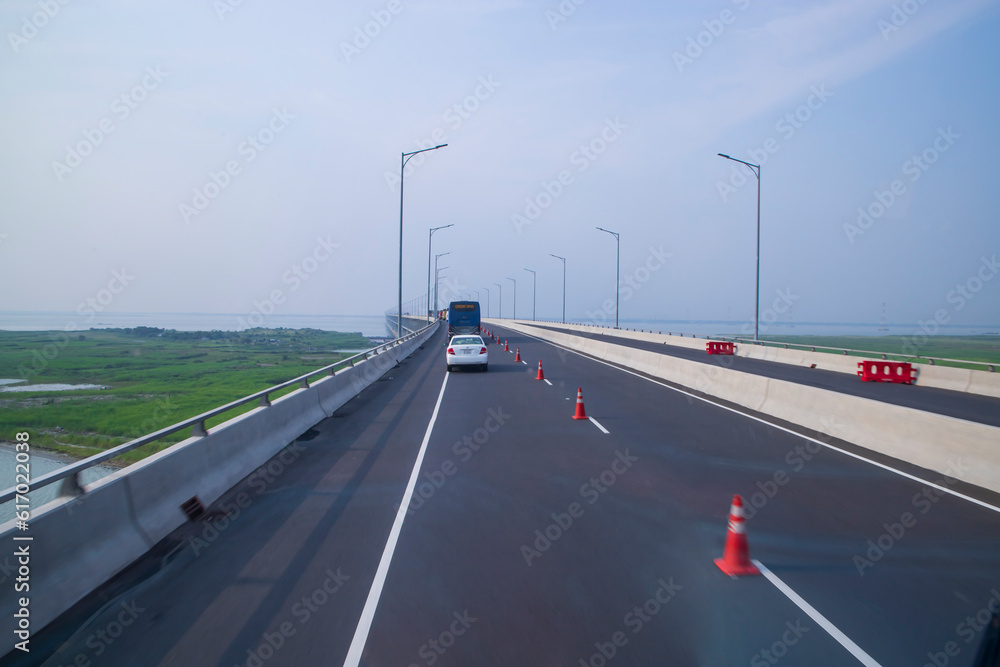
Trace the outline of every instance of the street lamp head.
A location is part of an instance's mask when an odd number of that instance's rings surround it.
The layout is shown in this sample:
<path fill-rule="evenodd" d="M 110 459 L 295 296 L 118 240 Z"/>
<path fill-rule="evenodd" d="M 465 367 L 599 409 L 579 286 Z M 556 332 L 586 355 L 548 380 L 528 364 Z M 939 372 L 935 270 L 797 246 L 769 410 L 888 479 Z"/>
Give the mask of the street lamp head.
<path fill-rule="evenodd" d="M 444 144 L 438 145 L 433 148 L 436 149 L 437 149 L 448 146 L 448 144 L 446 143 Z"/>
<path fill-rule="evenodd" d="M 717 155 L 728 159 L 732 159 L 729 155 L 720 153 Z"/>

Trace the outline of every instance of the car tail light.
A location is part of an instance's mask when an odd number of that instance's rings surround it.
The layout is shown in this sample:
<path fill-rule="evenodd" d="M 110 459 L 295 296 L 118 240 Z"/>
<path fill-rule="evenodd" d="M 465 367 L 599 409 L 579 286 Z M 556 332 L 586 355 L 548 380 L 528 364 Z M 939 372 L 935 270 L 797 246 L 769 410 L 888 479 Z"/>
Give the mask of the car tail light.
<path fill-rule="evenodd" d="M 449 347 L 447 351 L 448 354 L 454 356 L 455 354 L 455 352 L 453 348 Z"/>
<path fill-rule="evenodd" d="M 480 354 L 485 354 L 487 353 L 487 349 L 486 347 L 482 347 L 479 353 Z"/>

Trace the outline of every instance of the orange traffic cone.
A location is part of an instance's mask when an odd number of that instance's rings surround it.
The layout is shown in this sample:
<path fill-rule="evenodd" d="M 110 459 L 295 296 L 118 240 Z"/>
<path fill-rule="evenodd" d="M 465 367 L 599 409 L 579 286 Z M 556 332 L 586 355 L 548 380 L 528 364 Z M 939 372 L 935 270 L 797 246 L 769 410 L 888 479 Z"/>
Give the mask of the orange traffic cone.
<path fill-rule="evenodd" d="M 519 351 L 519 345 L 516 349 L 515 363 L 516 362 L 522 362 L 521 357 Z"/>
<path fill-rule="evenodd" d="M 509 349 L 507 340 L 505 338 L 504 345 L 504 350 L 505 352 L 509 352 Z"/>
<path fill-rule="evenodd" d="M 497 338 L 496 336 L 495 340 L 497 345 L 500 345 L 501 343 L 501 342 L 498 336 Z"/>
<path fill-rule="evenodd" d="M 573 415 L 573 419 L 579 420 L 582 419 L 588 419 L 588 418 L 585 412 L 584 404 L 582 394 L 582 388 L 578 388 L 578 395 L 577 397 L 575 414 Z"/>
<path fill-rule="evenodd" d="M 734 495 L 731 508 L 723 558 L 714 559 L 715 564 L 725 573 L 733 577 L 744 575 L 753 575 L 760 574 L 759 569 L 750 561 L 742 497 L 738 495 Z"/>
<path fill-rule="evenodd" d="M 538 371 L 537 375 L 535 379 L 538 380 L 545 380 L 544 373 L 543 374 L 542 364 L 541 360 L 539 360 L 538 367 Z"/>

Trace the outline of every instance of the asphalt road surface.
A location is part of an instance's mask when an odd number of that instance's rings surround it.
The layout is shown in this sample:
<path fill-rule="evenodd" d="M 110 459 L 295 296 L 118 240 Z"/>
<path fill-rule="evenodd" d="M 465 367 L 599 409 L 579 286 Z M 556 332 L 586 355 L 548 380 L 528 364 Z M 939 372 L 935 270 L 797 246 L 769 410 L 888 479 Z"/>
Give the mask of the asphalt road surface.
<path fill-rule="evenodd" d="M 850 456 L 760 415 L 746 414 L 508 330 L 511 353 L 493 344 L 489 372 L 444 372 L 443 333 L 219 500 L 214 518 L 185 525 L 144 558 L 34 637 L 31 656 L 8 656 L 8 664 L 284 666 L 339 665 L 619 665 L 971 665 L 989 607 L 1000 603 L 1000 513 L 995 496 L 971 490 L 939 474 Z M 736 492 L 746 497 L 750 551 L 771 575 L 729 578 L 712 563 L 722 553 L 731 498 Z M 592 421 L 572 419 L 578 386 Z M 549 382 L 534 380 L 540 358 Z M 515 346 L 528 364 L 513 362 Z"/>
<path fill-rule="evenodd" d="M 980 395 L 923 386 L 862 381 L 858 376 L 836 372 L 737 356 L 710 355 L 702 350 L 629 339 L 607 334 L 584 332 L 537 325 L 541 329 L 546 329 L 644 350 L 705 364 L 723 364 L 730 369 L 838 392 L 994 426 L 1000 426 L 1000 399 Z"/>

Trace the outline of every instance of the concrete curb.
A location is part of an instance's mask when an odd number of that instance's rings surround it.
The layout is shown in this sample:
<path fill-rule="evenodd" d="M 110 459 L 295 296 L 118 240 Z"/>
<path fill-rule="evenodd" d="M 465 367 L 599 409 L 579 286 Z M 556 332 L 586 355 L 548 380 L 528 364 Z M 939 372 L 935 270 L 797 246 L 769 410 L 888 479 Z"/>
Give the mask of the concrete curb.
<path fill-rule="evenodd" d="M 505 321 L 494 324 L 513 329 L 719 398 L 724 400 L 852 443 L 995 492 L 1000 492 L 1000 428 L 776 379 L 740 372 L 714 364 L 704 364 L 531 326 L 527 324 Z"/>
<path fill-rule="evenodd" d="M 1000 398 L 1000 373 L 925 364 L 914 364 L 918 374 L 914 385 L 939 388 Z M 813 366 L 818 369 L 856 375 L 859 362 L 870 358 L 846 355 L 743 344 L 738 344 L 736 354 L 743 357 L 801 366 Z M 671 345 L 704 351 L 707 339 L 663 334 L 607 329 L 594 326 L 552 323 L 542 323 L 520 320 L 502 320 L 490 319 L 491 323 L 497 326 L 508 326 L 512 324 L 527 326 L 540 325 L 584 333 L 597 334 Z"/>
<path fill-rule="evenodd" d="M 259 407 L 210 429 L 205 437 L 190 438 L 96 482 L 80 496 L 60 498 L 33 511 L 28 533 L 17 531 L 15 521 L 0 525 L 0 539 L 12 546 L 14 535 L 31 535 L 30 586 L 29 593 L 16 593 L 12 580 L 0 590 L 0 633 L 13 639 L 16 626 L 14 614 L 20 596 L 30 597 L 31 630 L 34 634 L 138 558 L 188 520 L 180 505 L 196 495 L 206 507 L 316 424 L 325 419 L 424 343 L 437 330 L 436 326 L 424 334 L 389 349 L 354 366 L 276 399 L 269 407 Z M 2 653 L 14 650 L 12 641 Z"/>

